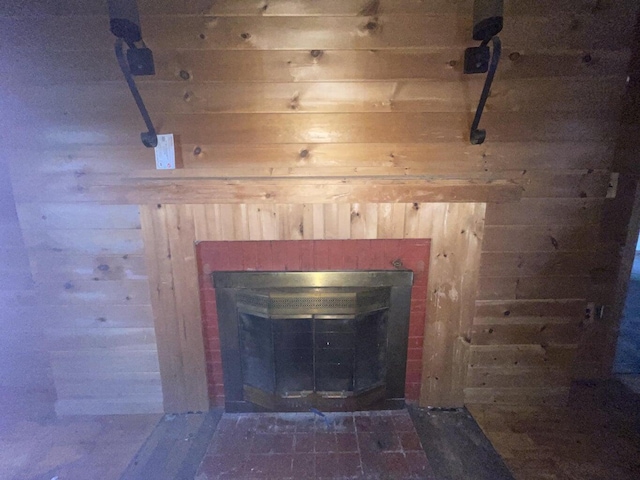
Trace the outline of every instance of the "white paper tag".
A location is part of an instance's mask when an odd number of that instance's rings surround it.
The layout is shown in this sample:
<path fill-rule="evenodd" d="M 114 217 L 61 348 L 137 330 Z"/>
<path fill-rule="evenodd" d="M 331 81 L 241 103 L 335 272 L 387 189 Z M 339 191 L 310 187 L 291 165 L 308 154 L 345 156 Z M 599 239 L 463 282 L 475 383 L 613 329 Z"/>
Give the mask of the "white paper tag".
<path fill-rule="evenodd" d="M 156 169 L 175 169 L 175 151 L 173 134 L 163 134 L 161 135 L 157 135 L 158 143 L 155 150 Z"/>

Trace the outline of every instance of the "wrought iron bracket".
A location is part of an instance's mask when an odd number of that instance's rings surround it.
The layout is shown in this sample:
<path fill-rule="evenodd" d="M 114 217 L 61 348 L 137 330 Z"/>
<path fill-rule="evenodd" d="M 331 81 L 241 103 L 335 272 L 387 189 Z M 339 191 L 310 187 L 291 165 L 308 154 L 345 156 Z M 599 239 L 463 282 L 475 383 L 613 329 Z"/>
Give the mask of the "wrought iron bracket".
<path fill-rule="evenodd" d="M 154 73 L 153 66 L 153 61 L 150 50 L 146 48 L 142 49 L 132 48 L 129 46 L 126 59 L 125 57 L 122 38 L 116 39 L 114 48 L 118 63 L 142 117 L 146 125 L 148 132 L 141 132 L 141 140 L 145 147 L 150 148 L 156 147 L 158 142 L 156 131 L 145 105 L 134 80 L 131 66 L 132 62 L 136 68 L 136 74 L 141 75 L 151 75 Z M 135 59 L 140 60 L 138 63 Z"/>
<path fill-rule="evenodd" d="M 501 52 L 501 42 L 498 36 L 494 36 L 491 40 L 493 45 L 493 51 L 489 60 L 489 48 L 484 41 L 481 46 L 469 48 L 465 51 L 465 68 L 464 73 L 471 74 L 488 72 L 478 105 L 470 131 L 470 140 L 471 144 L 478 145 L 483 143 L 486 138 L 486 130 L 478 128 L 485 105 L 487 100 L 500 58 Z"/>

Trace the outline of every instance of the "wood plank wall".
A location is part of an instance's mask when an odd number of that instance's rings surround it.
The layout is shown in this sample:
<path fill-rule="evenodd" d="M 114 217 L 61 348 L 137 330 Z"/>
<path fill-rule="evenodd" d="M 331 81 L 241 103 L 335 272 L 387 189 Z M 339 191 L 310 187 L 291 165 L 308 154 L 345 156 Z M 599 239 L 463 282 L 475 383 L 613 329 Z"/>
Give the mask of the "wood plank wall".
<path fill-rule="evenodd" d="M 46 323 L 44 319 L 31 313 L 28 306 L 34 299 L 33 279 L 29 267 L 29 258 L 25 247 L 15 206 L 7 165 L 0 160 L 0 392 L 0 407 L 6 417 L 27 418 L 31 419 L 47 417 L 53 412 L 56 393 L 42 331 Z"/>
<path fill-rule="evenodd" d="M 636 0 L 505 1 L 504 55 L 482 123 L 489 133 L 485 145 L 472 146 L 465 140 L 484 78 L 462 75 L 462 54 L 471 37 L 471 1 L 355 0 L 238 0 L 140 1 L 144 38 L 155 54 L 157 75 L 139 80 L 141 91 L 159 131 L 176 133 L 181 170 L 160 174 L 153 171 L 153 153 L 139 145 L 142 125 L 114 59 L 105 4 L 84 0 L 68 3 L 34 0 L 0 5 L 0 63 L 11 74 L 0 76 L 0 154 L 9 167 L 22 230 L 38 285 L 39 311 L 49 319 L 52 357 L 61 412 L 150 411 L 159 409 L 161 396 L 148 281 L 136 204 L 163 203 L 299 203 L 488 202 L 475 325 L 470 339 L 470 375 L 465 388 L 469 401 L 506 402 L 557 401 L 564 398 L 571 369 L 581 376 L 603 375 L 607 360 L 588 346 L 599 342 L 594 320 L 584 323 L 583 307 L 588 301 L 607 302 L 613 262 L 606 254 L 619 246 L 601 242 L 598 232 L 609 184 L 637 6 Z M 98 368 L 100 380 L 87 381 L 83 368 Z"/>

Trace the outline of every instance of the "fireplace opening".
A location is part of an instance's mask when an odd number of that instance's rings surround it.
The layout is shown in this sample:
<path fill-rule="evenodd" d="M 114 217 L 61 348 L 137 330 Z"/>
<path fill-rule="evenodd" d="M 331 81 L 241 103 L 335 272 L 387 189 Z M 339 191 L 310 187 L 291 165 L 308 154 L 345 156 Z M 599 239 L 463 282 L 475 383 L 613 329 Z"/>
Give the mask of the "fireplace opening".
<path fill-rule="evenodd" d="M 401 408 L 404 404 L 404 394 L 411 288 L 414 274 L 409 271 L 351 271 L 345 272 L 212 272 L 218 311 L 227 411 L 298 411 L 313 408 L 328 411 L 350 411 L 381 408 Z"/>

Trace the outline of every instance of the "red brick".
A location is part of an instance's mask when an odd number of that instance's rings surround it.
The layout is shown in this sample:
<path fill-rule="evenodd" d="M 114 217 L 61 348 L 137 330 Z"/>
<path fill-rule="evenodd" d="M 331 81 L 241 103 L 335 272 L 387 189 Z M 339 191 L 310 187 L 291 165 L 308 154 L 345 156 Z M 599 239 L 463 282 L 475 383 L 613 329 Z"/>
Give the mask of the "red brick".
<path fill-rule="evenodd" d="M 418 336 L 424 336 L 425 322 L 423 317 L 418 317 L 410 320 L 409 329 L 409 336 L 417 337 Z"/>
<path fill-rule="evenodd" d="M 414 373 L 421 373 L 422 369 L 422 361 L 420 360 L 408 360 L 406 370 L 409 374 L 409 372 Z"/>
<path fill-rule="evenodd" d="M 210 347 L 211 351 L 219 351 L 220 349 L 220 338 L 216 336 L 212 336 L 212 337 L 208 339 L 208 346 Z"/>
<path fill-rule="evenodd" d="M 261 271 L 268 271 L 277 270 L 273 257 L 272 252 L 272 245 L 270 241 L 262 241 L 257 243 L 256 247 L 257 251 L 257 261 L 256 270 Z"/>
<path fill-rule="evenodd" d="M 366 254 L 367 250 L 369 246 L 367 241 L 359 240 L 353 240 L 351 241 L 345 241 L 340 244 L 342 248 L 340 249 L 342 256 L 342 264 L 340 268 L 347 270 L 354 270 L 358 268 L 358 257 Z"/>
<path fill-rule="evenodd" d="M 406 382 L 409 383 L 420 383 L 421 379 L 421 371 L 407 371 L 406 374 Z"/>
<path fill-rule="evenodd" d="M 369 247 L 367 251 L 363 252 L 362 256 L 368 260 L 368 267 L 366 268 L 377 270 L 388 270 L 393 268 L 389 261 L 387 261 L 384 250 L 383 245 L 384 240 L 371 240 L 369 243 Z M 358 267 L 363 269 L 366 267 Z"/>
<path fill-rule="evenodd" d="M 299 241 L 298 243 L 300 246 L 300 250 L 299 271 L 311 271 L 315 270 L 315 246 L 316 242 L 312 241 Z"/>
<path fill-rule="evenodd" d="M 273 270 L 283 271 L 290 270 L 286 267 L 291 260 L 289 257 L 290 250 L 292 247 L 292 241 L 276 241 L 271 243 L 271 247 L 273 262 Z"/>
<path fill-rule="evenodd" d="M 410 361 L 412 360 L 421 361 L 422 357 L 422 348 L 409 348 L 407 351 L 407 360 Z"/>
<path fill-rule="evenodd" d="M 424 338 L 423 336 L 410 336 L 408 340 L 408 348 L 418 348 L 422 349 Z"/>
<path fill-rule="evenodd" d="M 243 270 L 244 264 L 244 254 L 243 247 L 245 242 L 226 242 L 227 252 L 228 257 L 227 260 L 228 270 Z"/>
<path fill-rule="evenodd" d="M 344 251 L 345 245 L 343 241 L 337 240 L 330 240 L 332 241 L 327 241 L 328 245 L 328 270 L 345 270 L 344 261 Z"/>
<path fill-rule="evenodd" d="M 411 290 L 411 295 L 412 301 L 420 302 L 424 302 L 426 306 L 427 296 L 428 290 L 426 286 L 422 286 L 414 285 L 414 286 Z"/>
<path fill-rule="evenodd" d="M 407 383 L 405 386 L 405 398 L 408 400 L 419 400 L 420 392 L 420 384 L 418 383 Z"/>
<path fill-rule="evenodd" d="M 322 271 L 329 270 L 329 241 L 314 241 L 315 259 L 315 270 Z"/>
<path fill-rule="evenodd" d="M 205 303 L 212 303 L 215 310 L 216 301 L 215 296 L 215 292 L 212 287 L 211 289 L 201 290 L 200 291 L 200 299 Z"/>

